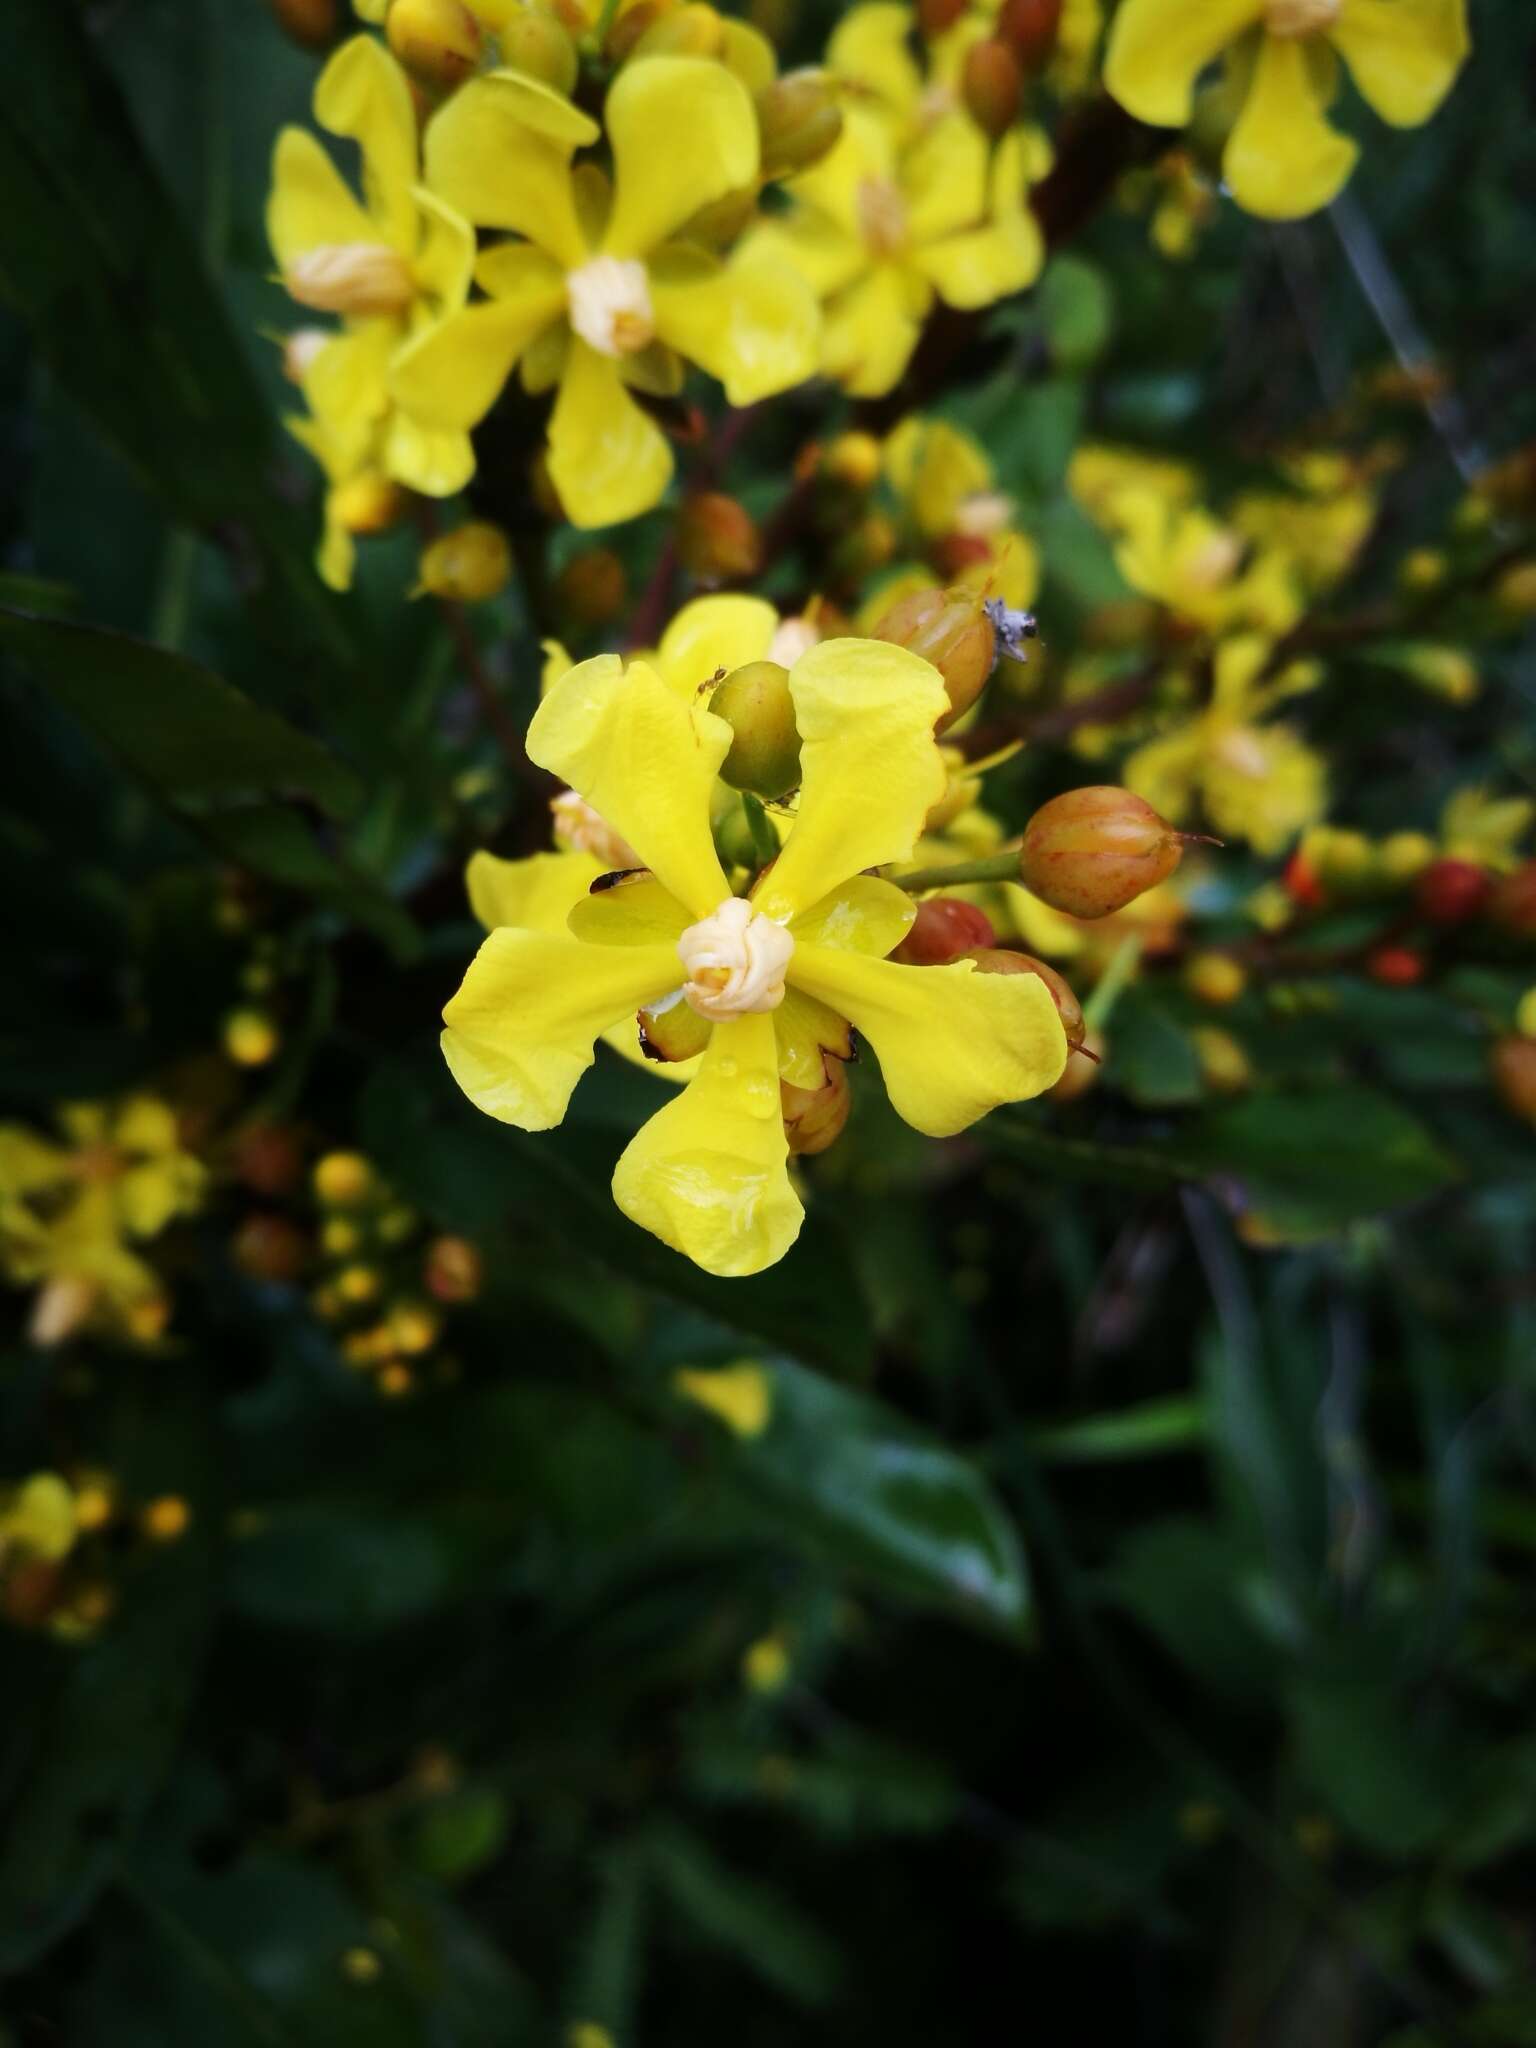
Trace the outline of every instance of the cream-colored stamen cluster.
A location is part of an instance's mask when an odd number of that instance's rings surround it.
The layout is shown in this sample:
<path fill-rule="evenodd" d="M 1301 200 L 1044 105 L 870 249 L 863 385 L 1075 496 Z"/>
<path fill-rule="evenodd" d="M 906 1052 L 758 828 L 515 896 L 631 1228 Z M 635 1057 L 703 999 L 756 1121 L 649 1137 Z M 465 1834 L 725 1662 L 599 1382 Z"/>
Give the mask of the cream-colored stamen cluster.
<path fill-rule="evenodd" d="M 1268 31 L 1277 37 L 1300 39 L 1327 29 L 1337 21 L 1341 12 L 1342 0 L 1266 0 L 1265 14 Z"/>
<path fill-rule="evenodd" d="M 409 266 L 396 250 L 383 243 L 357 242 L 319 245 L 297 256 L 284 274 L 284 283 L 293 300 L 312 309 L 356 316 L 401 313 L 411 304 L 415 289 Z"/>
<path fill-rule="evenodd" d="M 566 275 L 569 320 L 574 331 L 594 349 L 612 358 L 640 351 L 655 337 L 655 321 L 646 268 L 638 261 L 599 255 Z"/>
<path fill-rule="evenodd" d="M 713 914 L 683 931 L 676 948 L 687 975 L 682 994 L 698 1015 L 714 1022 L 773 1011 L 784 999 L 786 969 L 794 951 L 794 939 L 785 928 L 752 908 L 748 900 L 728 897 Z"/>

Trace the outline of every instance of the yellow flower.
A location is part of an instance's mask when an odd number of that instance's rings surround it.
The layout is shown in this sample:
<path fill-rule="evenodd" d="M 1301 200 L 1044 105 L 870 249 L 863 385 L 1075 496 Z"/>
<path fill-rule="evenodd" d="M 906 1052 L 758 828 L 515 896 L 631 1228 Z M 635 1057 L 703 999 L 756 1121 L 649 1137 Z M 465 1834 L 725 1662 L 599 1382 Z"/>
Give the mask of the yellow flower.
<path fill-rule="evenodd" d="M 1114 507 L 1121 496 L 1129 492 L 1152 493 L 1174 509 L 1191 505 L 1199 493 L 1199 479 L 1191 468 L 1177 461 L 1107 444 L 1089 443 L 1081 445 L 1071 457 L 1067 477 L 1069 492 L 1097 523 L 1112 528 L 1115 523 Z"/>
<path fill-rule="evenodd" d="M 1182 128 L 1191 118 L 1194 87 L 1205 67 L 1224 52 L 1245 86 L 1223 160 L 1224 179 L 1241 207 L 1265 218 L 1293 219 L 1327 206 L 1348 180 L 1358 156 L 1358 146 L 1327 120 L 1341 57 L 1363 96 L 1383 119 L 1401 128 L 1427 121 L 1444 99 L 1469 51 L 1466 0 L 1124 0 L 1111 29 L 1104 74 L 1106 87 L 1134 116 L 1156 125 Z"/>
<path fill-rule="evenodd" d="M 1257 545 L 1285 553 L 1312 589 L 1322 589 L 1339 580 L 1351 567 L 1370 530 L 1376 513 L 1376 494 L 1345 455 L 1317 451 L 1280 465 L 1290 491 L 1253 491 L 1238 495 L 1231 505 L 1231 521 L 1234 528 Z"/>
<path fill-rule="evenodd" d="M 1029 608 L 1039 590 L 1039 555 L 1032 541 L 1013 525 L 1014 502 L 998 490 L 994 470 L 981 445 L 970 433 L 946 421 L 911 416 L 901 422 L 887 439 L 884 452 L 886 475 L 902 502 L 916 539 L 927 549 L 958 539 L 976 544 L 976 559 L 956 566 L 943 564 L 944 580 L 984 588 L 1015 608 Z M 903 593 L 892 591 L 888 603 Z"/>
<path fill-rule="evenodd" d="M 855 104 L 846 110 L 842 138 L 826 157 L 784 187 L 796 203 L 790 215 L 764 223 L 747 241 L 751 251 L 789 262 L 826 302 L 821 367 L 856 397 L 878 397 L 891 390 L 905 369 L 935 298 L 962 310 L 984 307 L 1033 283 L 1044 261 L 1043 237 L 1029 205 L 1028 188 L 1049 166 L 1048 146 L 1035 132 L 1014 128 L 989 156 L 987 140 L 967 115 L 946 112 L 906 141 L 876 107 Z"/>
<path fill-rule="evenodd" d="M 1469 861 L 1503 873 L 1518 865 L 1521 845 L 1536 818 L 1536 804 L 1526 797 L 1498 797 L 1488 788 L 1473 786 L 1461 789 L 1446 803 L 1440 819 L 1441 848 L 1448 857 Z"/>
<path fill-rule="evenodd" d="M 803 1212 L 789 1181 L 779 1085 L 823 1086 L 826 1048 L 846 1047 L 849 1023 L 872 1045 L 894 1106 L 915 1128 L 937 1137 L 959 1132 L 996 1105 L 1040 1093 L 1060 1075 L 1067 1050 L 1053 1002 L 1034 976 L 977 976 L 970 965 L 912 969 L 888 961 L 915 914 L 908 896 L 865 870 L 907 858 L 947 780 L 932 728 L 948 702 L 938 672 L 905 650 L 872 641 L 828 640 L 804 653 L 789 674 L 803 754 L 800 800 L 783 849 L 746 898 L 732 896 L 710 834 L 711 795 L 733 733 L 708 707 L 690 668 L 673 688 L 650 665 L 602 655 L 573 669 L 544 700 L 528 732 L 530 758 L 572 786 L 643 858 L 649 872 L 583 899 L 562 934 L 506 926 L 491 932 L 445 1014 L 444 1055 L 463 1090 L 487 1113 L 531 1131 L 558 1125 L 600 1034 L 649 1008 L 686 1004 L 709 1033 L 697 1074 L 633 1139 L 614 1170 L 613 1194 L 624 1213 L 712 1273 L 755 1273 L 782 1257 L 798 1234 Z"/>
<path fill-rule="evenodd" d="M 315 136 L 300 128 L 284 128 L 277 141 L 267 219 L 269 239 L 286 288 L 299 305 L 340 315 L 343 326 L 329 338 L 291 353 L 314 424 L 296 430 L 319 457 L 333 492 L 367 464 L 400 484 L 432 496 L 451 496 L 474 474 L 474 456 L 467 432 L 439 427 L 391 400 L 387 378 L 391 358 L 404 342 L 465 305 L 474 263 L 474 236 L 466 220 L 419 184 L 417 128 L 410 87 L 400 66 L 376 40 L 361 34 L 343 45 L 326 64 L 314 91 L 314 114 L 322 128 L 360 145 L 364 199 L 358 201 Z M 345 551 L 329 542 L 332 581 Z"/>
<path fill-rule="evenodd" d="M 706 1370 L 681 1369 L 672 1376 L 675 1392 L 711 1412 L 736 1435 L 748 1439 L 760 1435 L 772 1420 L 773 1384 L 760 1366 L 743 1362 L 727 1368 Z"/>
<path fill-rule="evenodd" d="M 1129 487 L 1111 495 L 1100 520 L 1119 536 L 1114 560 L 1126 582 L 1139 594 L 1156 600 L 1183 621 L 1212 633 L 1252 628 L 1275 636 L 1288 630 L 1301 615 L 1302 597 L 1288 556 L 1274 548 L 1252 551 L 1243 535 L 1199 506 L 1182 506 L 1157 489 Z"/>
<path fill-rule="evenodd" d="M 727 263 L 677 238 L 691 216 L 720 198 L 753 186 L 759 168 L 757 131 L 750 95 L 721 64 L 692 57 L 646 57 L 628 63 L 608 93 L 603 121 L 614 158 L 614 186 L 591 164 L 572 168 L 574 150 L 598 139 L 597 125 L 558 95 L 515 71 L 497 71 L 462 87 L 432 122 L 426 141 L 426 172 L 432 191 L 481 225 L 513 232 L 481 257 L 475 275 L 488 297 L 421 334 L 396 358 L 389 383 L 399 405 L 443 431 L 464 431 L 490 411 L 515 364 L 533 393 L 558 387 L 549 430 L 548 471 L 566 513 L 576 526 L 594 527 L 632 518 L 658 503 L 674 466 L 666 438 L 630 392 L 676 392 L 685 358 L 720 379 L 733 406 L 749 404 L 802 381 L 816 366 L 817 313 L 813 297 L 794 271 L 781 262 L 739 255 Z"/>
<path fill-rule="evenodd" d="M 23 1551 L 49 1562 L 60 1562 L 74 1546 L 78 1528 L 75 1497 L 68 1483 L 55 1472 L 42 1471 L 0 1494 L 0 1560 L 11 1550 Z"/>

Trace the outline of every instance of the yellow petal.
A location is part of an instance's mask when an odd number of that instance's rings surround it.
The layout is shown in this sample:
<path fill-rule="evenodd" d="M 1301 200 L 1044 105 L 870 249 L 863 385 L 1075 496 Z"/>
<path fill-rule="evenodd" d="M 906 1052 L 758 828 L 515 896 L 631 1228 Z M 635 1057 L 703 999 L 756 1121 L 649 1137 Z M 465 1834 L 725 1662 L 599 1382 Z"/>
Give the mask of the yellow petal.
<path fill-rule="evenodd" d="M 376 38 L 360 34 L 342 45 L 327 62 L 315 87 L 314 107 L 317 120 L 333 133 L 353 139 L 360 144 L 366 205 L 393 245 L 410 254 L 416 237 L 415 204 L 410 192 L 417 175 L 417 128 L 409 85 L 402 68 Z"/>
<path fill-rule="evenodd" d="M 846 950 L 883 958 L 902 942 L 917 915 L 914 899 L 894 884 L 876 876 L 856 874 L 790 920 L 790 928 L 797 942 L 837 950 Z"/>
<path fill-rule="evenodd" d="M 738 1436 L 750 1438 L 760 1435 L 770 1422 L 773 1409 L 773 1383 L 762 1367 L 746 1362 L 716 1370 L 679 1370 L 673 1376 L 674 1391 L 709 1411 Z"/>
<path fill-rule="evenodd" d="M 1133 751 L 1122 764 L 1121 777 L 1125 785 L 1173 824 L 1181 823 L 1189 813 L 1207 744 L 1206 721 L 1197 719 L 1167 735 L 1148 742 Z"/>
<path fill-rule="evenodd" d="M 1182 127 L 1191 117 L 1194 86 L 1202 71 L 1219 54 L 1262 17 L 1263 0 L 1124 0 L 1114 19 L 1104 65 L 1104 84 L 1109 93 L 1137 118 L 1156 125 Z"/>
<path fill-rule="evenodd" d="M 604 655 L 578 665 L 548 692 L 528 729 L 527 748 L 530 758 L 579 792 L 638 854 L 660 882 L 699 919 L 712 913 L 730 893 L 710 836 L 710 791 L 733 736 L 724 721 L 684 703 L 642 662 L 625 666 L 616 655 Z"/>
<path fill-rule="evenodd" d="M 661 637 L 654 665 L 664 682 L 687 701 L 694 701 L 701 687 L 721 670 L 727 671 L 766 657 L 779 621 L 775 607 L 760 598 L 733 593 L 694 599 L 678 612 Z"/>
<path fill-rule="evenodd" d="M 1344 58 L 1361 92 L 1381 117 L 1396 126 L 1416 126 L 1427 120 L 1441 104 L 1470 52 L 1466 0 L 1347 0 L 1339 20 L 1327 33 Z"/>
<path fill-rule="evenodd" d="M 523 71 L 503 66 L 483 75 L 502 89 L 503 104 L 514 111 L 521 125 L 570 151 L 590 145 L 599 139 L 601 131 L 597 122 L 549 84 Z"/>
<path fill-rule="evenodd" d="M 176 1116 L 169 1104 L 153 1096 L 134 1096 L 124 1103 L 112 1122 L 111 1142 L 129 1152 L 153 1156 L 175 1154 L 178 1149 L 178 1129 Z"/>
<path fill-rule="evenodd" d="M 509 861 L 478 850 L 466 865 L 466 886 L 473 914 L 488 931 L 501 926 L 515 926 L 542 933 L 566 933 L 570 913 L 604 869 L 594 857 L 581 852 L 547 852 Z"/>
<path fill-rule="evenodd" d="M 845 1019 L 803 990 L 787 986 L 782 1003 L 772 1014 L 778 1050 L 780 1077 L 793 1085 L 813 1090 L 821 1088 L 826 1082 L 825 1054 L 830 1051 L 838 1058 L 851 1058 L 854 1051 L 851 1029 Z"/>
<path fill-rule="evenodd" d="M 785 189 L 798 202 L 812 207 L 854 238 L 863 241 L 863 207 L 860 193 L 866 183 L 893 183 L 897 174 L 897 153 L 890 125 L 872 109 L 856 105 L 845 108 L 841 136 L 830 152 L 809 169 L 787 182 Z"/>
<path fill-rule="evenodd" d="M 605 125 L 614 156 L 615 196 L 604 242 L 606 253 L 623 258 L 642 257 L 657 247 L 696 212 L 720 198 L 751 185 L 758 172 L 758 131 L 751 99 L 738 78 L 718 64 L 698 57 L 640 57 L 625 66 L 606 98 Z"/>
<path fill-rule="evenodd" d="M 274 150 L 272 190 L 267 204 L 266 223 L 269 242 L 280 269 L 287 269 L 302 253 L 324 245 L 377 241 L 378 230 L 356 200 L 320 142 L 306 130 L 290 127 L 281 130 Z"/>
<path fill-rule="evenodd" d="M 181 1194 L 175 1171 L 163 1163 L 156 1162 L 131 1168 L 122 1175 L 116 1186 L 116 1197 L 123 1226 L 130 1235 L 147 1238 L 158 1235 L 182 1208 Z"/>
<path fill-rule="evenodd" d="M 1313 213 L 1330 202 L 1345 185 L 1359 155 L 1358 145 L 1329 125 L 1318 83 L 1302 41 L 1268 36 L 1262 42 L 1246 101 L 1227 143 L 1222 170 L 1234 197 L 1247 211 L 1267 219 L 1294 219 Z"/>
<path fill-rule="evenodd" d="M 593 1061 L 597 1036 L 676 985 L 678 962 L 674 947 L 591 947 L 570 936 L 501 927 L 486 938 L 444 1014 L 443 1052 L 455 1080 L 476 1106 L 497 1119 L 531 1131 L 551 1128 L 561 1122 L 574 1086 Z"/>
<path fill-rule="evenodd" d="M 520 352 L 561 314 L 564 285 L 548 260 L 536 249 L 519 250 L 527 258 L 528 290 L 477 304 L 425 329 L 396 355 L 388 380 L 393 398 L 426 425 L 466 430 L 484 417 L 501 393 Z"/>
<path fill-rule="evenodd" d="M 827 640 L 809 649 L 790 670 L 790 688 L 801 738 L 802 781 L 796 822 L 782 853 L 761 881 L 753 899 L 767 915 L 782 919 L 810 907 L 859 871 L 909 857 L 928 812 L 946 791 L 947 775 L 932 730 L 949 705 L 942 680 L 932 666 L 904 648 L 869 640 Z"/>
<path fill-rule="evenodd" d="M 773 83 L 777 74 L 777 56 L 772 42 L 759 30 L 749 23 L 724 16 L 720 21 L 723 43 L 720 60 L 754 96 Z"/>
<path fill-rule="evenodd" d="M 994 476 L 990 461 L 974 436 L 948 422 L 910 415 L 895 428 L 885 443 L 884 466 L 893 488 L 905 500 L 912 519 L 925 537 L 938 539 L 952 532 L 963 500 L 993 488 Z"/>
<path fill-rule="evenodd" d="M 652 273 L 651 292 L 658 334 L 666 343 L 720 381 L 732 406 L 746 406 L 813 376 L 817 366 L 821 320 L 812 287 L 789 261 L 759 251 L 685 280 L 669 283 L 662 268 Z"/>
<path fill-rule="evenodd" d="M 389 406 L 388 372 L 391 355 L 399 340 L 399 325 L 394 319 L 387 318 L 356 321 L 336 333 L 317 353 L 304 373 L 302 389 L 313 413 L 324 416 L 342 429 L 365 427 L 381 418 Z"/>
<path fill-rule="evenodd" d="M 587 253 L 576 210 L 569 165 L 573 143 L 546 135 L 527 123 L 529 81 L 512 82 L 509 74 L 495 74 L 470 81 L 453 94 L 428 126 L 425 142 L 426 183 L 439 198 L 478 226 L 507 228 L 528 237 L 568 270 L 585 260 Z"/>
<path fill-rule="evenodd" d="M 740 246 L 742 257 L 783 266 L 801 276 L 819 298 L 827 298 L 844 288 L 869 268 L 869 256 L 861 237 L 808 207 L 795 214 L 776 217 L 751 230 Z"/>
<path fill-rule="evenodd" d="M 853 80 L 870 91 L 895 112 L 906 115 L 917 107 L 923 88 L 922 73 L 910 50 L 912 16 L 910 8 L 890 0 L 874 0 L 849 10 L 836 27 L 827 45 L 826 64 L 836 75 Z"/>
<path fill-rule="evenodd" d="M 661 499 L 674 468 L 670 446 L 650 416 L 638 406 L 626 390 L 616 362 L 577 338 L 569 350 L 549 428 L 549 474 L 571 524 L 587 528 L 619 523 L 651 509 Z"/>
<path fill-rule="evenodd" d="M 1041 272 L 1045 253 L 1043 236 L 1032 213 L 1026 211 L 1011 220 L 965 232 L 915 250 L 911 260 L 947 304 L 964 311 L 994 304 L 998 299 L 1027 288 Z"/>
<path fill-rule="evenodd" d="M 475 454 L 469 434 L 464 430 L 427 427 L 403 409 L 392 414 L 384 437 L 383 462 L 386 473 L 397 482 L 424 495 L 439 498 L 450 497 L 463 490 L 475 473 Z"/>
<path fill-rule="evenodd" d="M 1064 1031 L 1048 990 L 1036 975 L 981 975 L 966 960 L 946 967 L 910 967 L 827 950 L 799 947 L 789 969 L 791 981 L 848 1018 L 873 1047 L 893 1106 L 914 1127 L 931 1136 L 952 1136 L 998 1105 L 1039 1095 L 1059 1078 L 1068 1056 Z"/>
<path fill-rule="evenodd" d="M 958 110 L 935 121 L 905 153 L 901 165 L 901 186 L 908 212 L 908 229 L 916 244 L 931 242 L 979 223 L 987 202 L 988 145 L 981 131 L 969 117 Z"/>
<path fill-rule="evenodd" d="M 725 1278 L 759 1272 L 782 1257 L 797 1237 L 804 1215 L 785 1170 L 788 1153 L 781 1114 L 777 1050 L 772 1016 L 755 1014 L 715 1025 L 697 1074 L 683 1092 L 642 1127 L 620 1158 L 613 1177 L 613 1196 L 627 1216 L 706 1270 Z"/>
<path fill-rule="evenodd" d="M 900 379 L 916 345 L 932 290 L 918 274 L 906 274 L 895 263 L 881 262 L 840 296 L 826 309 L 822 354 L 823 369 L 855 397 L 885 396 Z"/>
<path fill-rule="evenodd" d="M 573 905 L 567 923 L 572 934 L 590 943 L 613 945 L 670 945 L 675 949 L 678 938 L 695 920 L 693 914 L 651 874 L 629 876 L 594 892 L 590 891 Z M 679 960 L 676 981 L 681 984 L 683 973 Z"/>
<path fill-rule="evenodd" d="M 418 207 L 421 237 L 411 269 L 419 289 L 434 302 L 430 310 L 440 317 L 460 309 L 467 300 L 476 258 L 475 234 L 466 220 L 423 187 L 415 186 L 412 192 Z"/>

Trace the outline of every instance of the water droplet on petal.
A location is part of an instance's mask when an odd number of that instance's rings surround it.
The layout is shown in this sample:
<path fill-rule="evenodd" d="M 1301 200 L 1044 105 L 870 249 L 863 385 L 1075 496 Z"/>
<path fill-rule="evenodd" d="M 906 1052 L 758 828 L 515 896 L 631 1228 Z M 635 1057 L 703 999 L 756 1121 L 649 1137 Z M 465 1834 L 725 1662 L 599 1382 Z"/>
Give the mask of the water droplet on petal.
<path fill-rule="evenodd" d="M 721 1078 L 728 1080 L 734 1079 L 738 1072 L 738 1063 L 734 1058 L 727 1056 L 720 1059 L 717 1070 Z"/>

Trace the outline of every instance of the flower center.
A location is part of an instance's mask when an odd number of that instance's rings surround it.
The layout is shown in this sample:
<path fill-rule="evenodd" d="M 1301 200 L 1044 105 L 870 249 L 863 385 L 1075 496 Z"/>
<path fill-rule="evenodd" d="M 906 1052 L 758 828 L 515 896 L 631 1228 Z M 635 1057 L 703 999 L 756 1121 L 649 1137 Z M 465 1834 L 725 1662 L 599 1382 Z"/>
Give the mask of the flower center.
<path fill-rule="evenodd" d="M 568 273 L 566 281 L 569 317 L 573 330 L 595 350 L 612 358 L 637 352 L 648 345 L 655 333 L 655 321 L 645 265 L 639 261 L 600 256 Z"/>
<path fill-rule="evenodd" d="M 633 869 L 643 865 L 633 848 L 602 817 L 598 811 L 575 791 L 567 788 L 550 801 L 556 842 L 569 850 L 588 854 L 614 869 Z"/>
<path fill-rule="evenodd" d="M 728 897 L 712 915 L 687 928 L 677 941 L 677 951 L 688 976 L 682 991 L 687 1002 L 700 1015 L 714 1022 L 775 1010 L 785 997 L 785 972 L 794 951 L 794 939 L 785 928 L 752 908 L 748 900 Z"/>
<path fill-rule="evenodd" d="M 1238 725 L 1221 737 L 1214 750 L 1218 758 L 1233 772 L 1248 779 L 1261 780 L 1270 772 L 1270 761 L 1260 736 L 1252 727 Z"/>
<path fill-rule="evenodd" d="M 1265 0 L 1266 26 L 1272 35 L 1283 38 L 1300 39 L 1326 29 L 1336 22 L 1341 12 L 1342 0 Z"/>
<path fill-rule="evenodd" d="M 299 255 L 285 272 L 284 283 L 294 301 L 313 309 L 347 315 L 391 314 L 406 310 L 416 293 L 408 264 L 396 250 L 382 243 L 355 242 L 319 245 Z"/>
<path fill-rule="evenodd" d="M 901 249 L 907 238 L 907 209 L 902 193 L 892 181 L 884 179 L 865 179 L 859 184 L 857 196 L 858 215 L 864 238 L 870 249 L 879 255 L 893 255 Z"/>
<path fill-rule="evenodd" d="M 1219 528 L 1202 537 L 1189 552 L 1182 565 L 1184 580 L 1190 589 L 1200 592 L 1214 592 L 1227 583 L 1240 567 L 1244 550 L 1241 538 L 1229 530 Z"/>
<path fill-rule="evenodd" d="M 989 490 L 979 490 L 969 494 L 961 500 L 954 517 L 954 531 L 969 538 L 990 539 L 1007 526 L 1014 513 L 1013 501 L 1003 493 Z"/>

